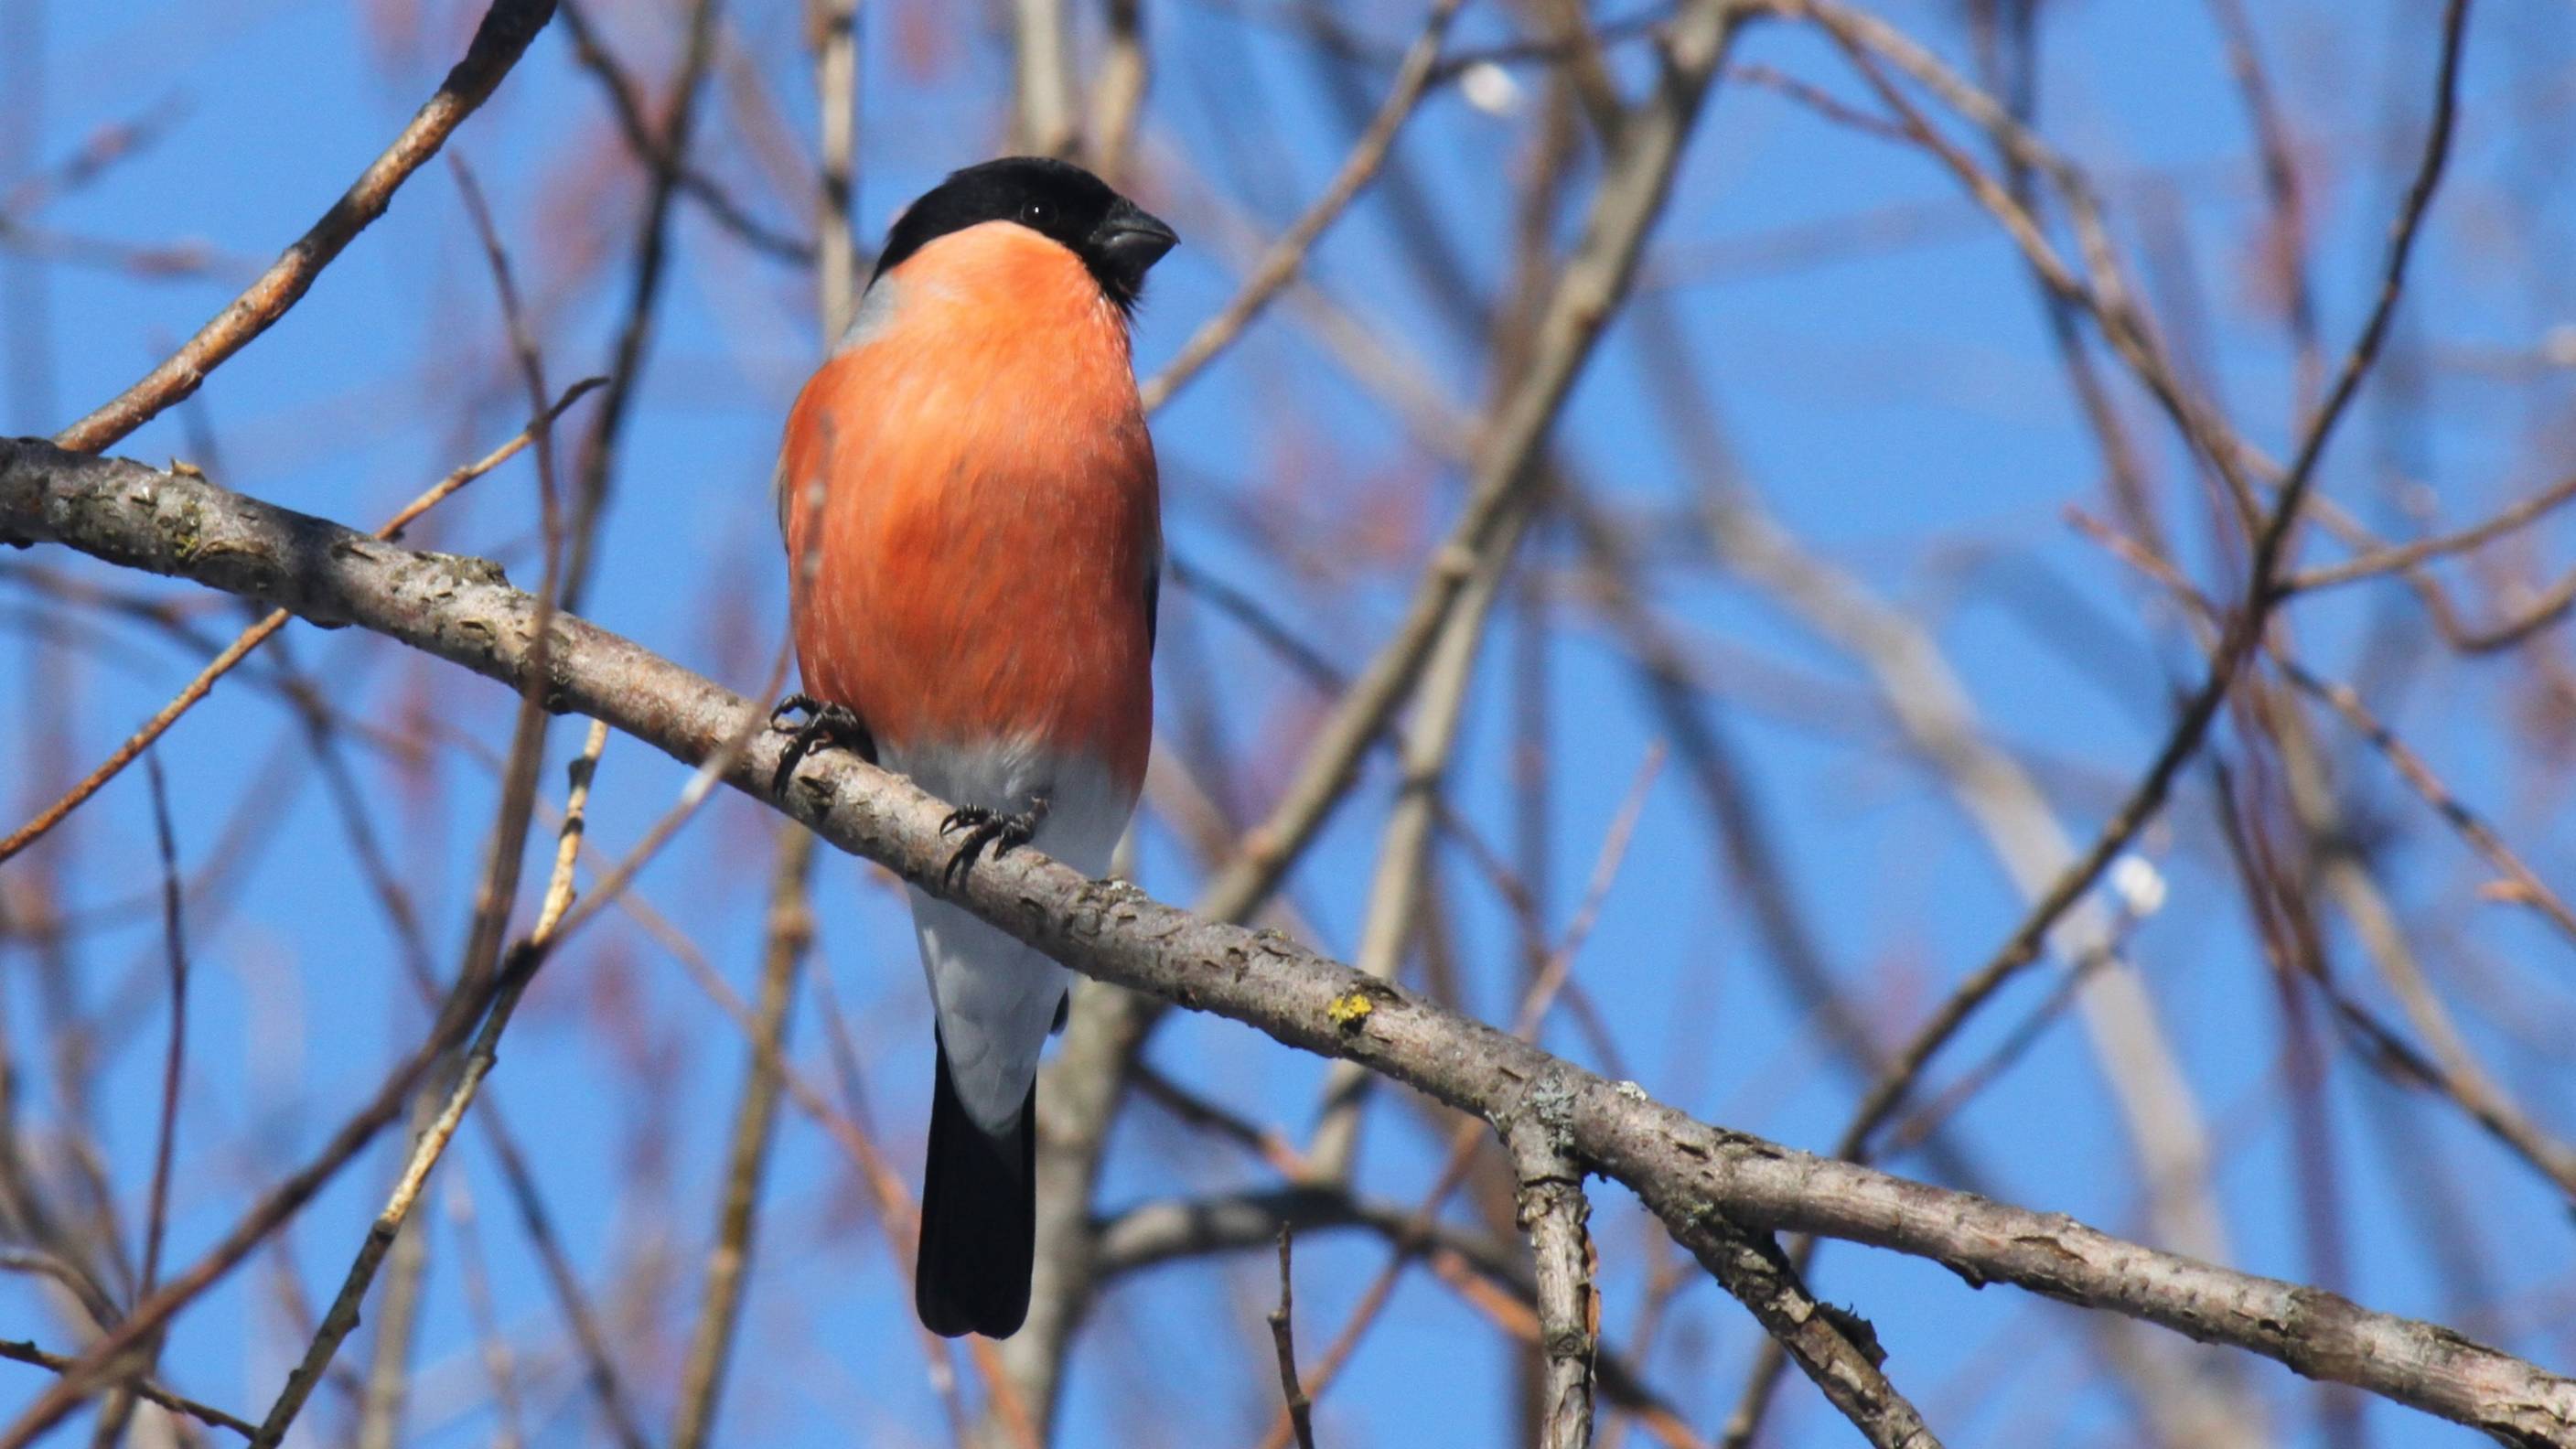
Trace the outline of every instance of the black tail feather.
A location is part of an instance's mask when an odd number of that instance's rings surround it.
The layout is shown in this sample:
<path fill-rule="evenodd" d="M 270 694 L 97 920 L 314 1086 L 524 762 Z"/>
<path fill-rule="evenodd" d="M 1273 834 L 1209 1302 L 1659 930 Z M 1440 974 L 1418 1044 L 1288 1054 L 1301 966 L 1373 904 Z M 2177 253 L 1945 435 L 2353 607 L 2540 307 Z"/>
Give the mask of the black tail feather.
<path fill-rule="evenodd" d="M 956 1093 L 943 1043 L 939 1048 L 928 1141 L 915 1286 L 917 1311 L 925 1327 L 950 1338 L 973 1331 L 998 1340 L 1015 1332 L 1024 1322 L 1029 1301 L 1035 1230 L 1035 1084 L 1015 1125 L 1001 1134 L 988 1133 L 968 1115 Z"/>

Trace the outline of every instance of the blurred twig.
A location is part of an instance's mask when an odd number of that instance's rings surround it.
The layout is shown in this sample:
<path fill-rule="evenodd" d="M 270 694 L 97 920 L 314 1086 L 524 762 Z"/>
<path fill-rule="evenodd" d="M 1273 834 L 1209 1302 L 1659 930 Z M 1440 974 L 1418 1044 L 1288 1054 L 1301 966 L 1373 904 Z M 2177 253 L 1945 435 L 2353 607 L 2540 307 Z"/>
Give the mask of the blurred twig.
<path fill-rule="evenodd" d="M 129 1386 L 141 1398 L 176 1413 L 188 1415 L 214 1427 L 228 1429 L 247 1438 L 256 1433 L 256 1426 L 223 1410 L 176 1394 L 156 1383 L 138 1379 Z M 44 1351 L 28 1341 L 0 1339 L 0 1357 L 48 1369 L 59 1374 L 71 1370 L 76 1360 Z"/>
<path fill-rule="evenodd" d="M 570 771 L 571 784 L 553 870 L 538 920 L 499 975 L 499 990 L 442 1108 L 413 1147 L 391 1197 L 376 1217 L 319 1329 L 252 1442 L 263 1449 L 279 1444 L 342 1341 L 357 1325 L 360 1305 L 380 1263 L 391 1248 L 480 1085 L 497 1060 L 498 1039 L 548 951 L 554 931 L 573 899 L 572 863 L 580 847 L 591 781 L 607 734 L 606 724 L 595 722 Z"/>
<path fill-rule="evenodd" d="M 1079 139 L 1073 60 L 1074 43 L 1067 0 L 1010 0 L 1013 42 L 1013 102 L 1012 149 L 1019 154 L 1070 157 Z"/>
<path fill-rule="evenodd" d="M 763 1174 L 773 1141 L 788 1009 L 794 994 L 798 969 L 812 941 L 813 927 L 809 898 L 815 837 L 792 823 L 780 831 L 754 1043 L 733 1125 L 716 1237 L 707 1262 L 699 1316 L 680 1375 L 680 1398 L 670 1442 L 673 1449 L 698 1449 L 709 1441 L 725 1372 L 739 1326 Z"/>
<path fill-rule="evenodd" d="M 271 612 L 236 638 L 175 697 L 114 751 L 110 757 L 52 805 L 0 843 L 0 863 L 12 858 L 49 832 L 153 744 L 222 677 L 286 624 L 289 615 L 283 610 Z M 575 384 L 527 428 L 488 455 L 451 473 L 406 506 L 373 536 L 388 541 L 399 538 L 406 526 L 451 494 L 515 456 L 576 401 L 604 381 L 592 377 Z"/>
<path fill-rule="evenodd" d="M 1296 275 L 1323 234 L 1376 175 L 1403 126 L 1419 106 L 1450 25 L 1463 0 L 1433 0 L 1423 28 L 1406 53 L 1387 96 L 1325 190 L 1267 250 L 1227 306 L 1197 329 L 1175 358 L 1139 389 L 1145 410 L 1152 412 L 1170 400 L 1245 330 Z"/>
<path fill-rule="evenodd" d="M 1142 0 L 1105 0 L 1109 42 L 1092 84 L 1086 155 L 1091 167 L 1114 186 L 1125 185 L 1131 148 L 1152 74 L 1151 53 L 1147 40 Z"/>
<path fill-rule="evenodd" d="M 859 282 L 851 212 L 855 206 L 858 108 L 858 0 L 813 0 L 815 71 L 818 96 L 821 161 L 816 199 L 818 308 L 826 349 L 836 347 L 854 315 Z"/>
<path fill-rule="evenodd" d="M 672 203 L 680 190 L 705 80 L 713 57 L 715 26 L 720 0 L 691 0 L 683 49 L 671 84 L 667 115 L 652 147 L 641 155 L 649 181 L 636 233 L 633 273 L 607 376 L 609 381 L 579 451 L 571 503 L 561 596 L 566 609 L 579 609 L 586 595 L 599 526 L 616 473 L 620 441 L 651 341 L 670 250 Z M 567 12 L 577 12 L 578 4 L 566 0 Z"/>
<path fill-rule="evenodd" d="M 1956 1029 L 2007 980 L 2036 959 L 2047 935 L 2162 804 L 2178 772 L 2196 751 L 2244 659 L 2251 653 L 2282 594 L 2274 576 L 2326 443 L 2377 352 L 2402 289 L 2408 257 L 2448 156 L 2467 0 L 2448 0 L 2435 111 L 2418 168 L 2394 228 L 2374 308 L 2311 422 L 2256 542 L 2249 597 L 2230 617 L 2203 682 L 2185 704 L 2169 736 L 2129 797 L 2083 854 L 2062 870 L 1987 964 L 1967 978 L 1900 1054 L 1898 1068 L 1869 1093 L 1845 1135 L 1845 1141 L 1863 1140 L 1894 1110 L 1914 1076 Z"/>
<path fill-rule="evenodd" d="M 714 180 L 673 151 L 669 135 L 655 136 L 633 79 L 609 51 L 593 26 L 581 0 L 558 0 L 565 29 L 573 44 L 575 59 L 599 81 L 629 151 L 652 175 L 671 174 L 671 186 L 703 207 L 710 218 L 754 250 L 793 264 L 816 264 L 827 248 L 786 234 L 756 219 Z"/>

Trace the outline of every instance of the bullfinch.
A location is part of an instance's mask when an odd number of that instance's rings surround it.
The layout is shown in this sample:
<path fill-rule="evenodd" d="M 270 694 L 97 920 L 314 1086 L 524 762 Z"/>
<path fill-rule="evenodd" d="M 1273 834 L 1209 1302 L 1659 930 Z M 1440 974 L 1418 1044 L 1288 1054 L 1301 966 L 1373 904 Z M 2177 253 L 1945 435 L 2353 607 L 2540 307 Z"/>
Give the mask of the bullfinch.
<path fill-rule="evenodd" d="M 1151 737 L 1151 665 L 1161 556 L 1157 468 L 1131 365 L 1129 323 L 1146 273 L 1177 241 L 1171 229 L 1077 165 L 1011 157 L 956 171 L 895 222 L 849 330 L 801 392 L 787 420 L 775 482 L 792 577 L 792 624 L 804 691 L 780 708 L 809 715 L 778 769 L 781 787 L 812 743 L 846 744 L 953 805 L 951 876 L 1025 842 L 1091 876 L 1105 872 L 1139 794 Z M 1063 1024 L 1072 975 L 1035 950 L 914 886 L 910 902 L 936 1017 L 936 1058 L 915 1285 L 920 1320 L 939 1335 L 1011 1335 L 1027 1315 L 1034 1248 L 1035 1081 L 1043 1040 Z"/>

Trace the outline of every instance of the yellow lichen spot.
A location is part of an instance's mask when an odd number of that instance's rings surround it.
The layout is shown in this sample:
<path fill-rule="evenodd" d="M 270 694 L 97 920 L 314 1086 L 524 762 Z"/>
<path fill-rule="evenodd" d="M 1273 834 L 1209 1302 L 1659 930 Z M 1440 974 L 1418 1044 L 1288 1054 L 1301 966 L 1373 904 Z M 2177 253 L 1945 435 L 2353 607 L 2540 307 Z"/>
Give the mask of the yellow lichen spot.
<path fill-rule="evenodd" d="M 206 475 L 197 465 L 174 457 L 170 462 L 169 471 L 174 475 L 202 480 Z"/>
<path fill-rule="evenodd" d="M 1327 1013 L 1330 1020 L 1338 1027 L 1346 1031 L 1354 1030 L 1375 1010 L 1375 1003 L 1371 997 L 1359 990 L 1351 990 L 1337 997 L 1328 1004 Z"/>

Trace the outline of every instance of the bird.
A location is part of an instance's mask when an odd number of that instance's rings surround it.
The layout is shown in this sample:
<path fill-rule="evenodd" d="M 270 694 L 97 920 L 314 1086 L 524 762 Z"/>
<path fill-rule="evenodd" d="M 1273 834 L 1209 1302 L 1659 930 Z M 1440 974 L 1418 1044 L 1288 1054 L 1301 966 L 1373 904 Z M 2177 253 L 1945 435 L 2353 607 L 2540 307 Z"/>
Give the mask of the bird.
<path fill-rule="evenodd" d="M 954 172 L 899 214 L 848 327 L 789 410 L 773 485 L 791 571 L 791 620 L 802 691 L 782 702 L 773 722 L 794 730 L 774 780 L 782 792 L 809 749 L 845 746 L 954 806 L 941 832 L 960 836 L 943 874 L 950 880 L 1025 843 L 1093 877 L 1105 874 L 1140 793 L 1151 741 L 1153 652 L 1162 555 L 1157 464 L 1133 372 L 1130 330 L 1146 274 L 1178 241 L 1172 229 L 1083 168 L 1057 159 L 1008 156 Z M 1035 1241 L 1036 1074 L 1044 1041 L 1065 1023 L 1072 974 L 1046 956 L 914 884 L 909 900 L 935 1015 L 935 1063 L 915 1277 L 916 1312 L 936 1334 L 1009 1337 L 1027 1317 Z"/>

